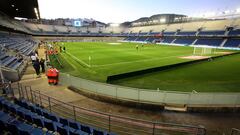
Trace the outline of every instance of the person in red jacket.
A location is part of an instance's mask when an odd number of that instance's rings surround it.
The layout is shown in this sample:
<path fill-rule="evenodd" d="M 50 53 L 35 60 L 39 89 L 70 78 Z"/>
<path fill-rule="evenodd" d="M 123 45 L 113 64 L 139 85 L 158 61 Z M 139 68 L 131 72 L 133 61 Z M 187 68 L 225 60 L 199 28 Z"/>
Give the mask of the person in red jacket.
<path fill-rule="evenodd" d="M 48 82 L 50 85 L 54 83 L 54 69 L 51 67 L 50 67 L 47 72 Z"/>
<path fill-rule="evenodd" d="M 53 70 L 53 84 L 56 85 L 58 84 L 59 71 L 55 68 Z"/>

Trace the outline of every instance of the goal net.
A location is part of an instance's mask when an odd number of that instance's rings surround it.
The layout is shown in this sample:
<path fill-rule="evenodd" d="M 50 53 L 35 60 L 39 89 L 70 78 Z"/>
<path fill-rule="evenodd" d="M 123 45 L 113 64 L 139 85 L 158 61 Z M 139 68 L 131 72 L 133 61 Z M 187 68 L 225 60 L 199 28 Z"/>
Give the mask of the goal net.
<path fill-rule="evenodd" d="M 201 55 L 199 56 L 208 55 L 214 54 L 214 50 L 216 50 L 214 48 L 206 47 L 194 47 L 193 54 L 194 55 Z"/>

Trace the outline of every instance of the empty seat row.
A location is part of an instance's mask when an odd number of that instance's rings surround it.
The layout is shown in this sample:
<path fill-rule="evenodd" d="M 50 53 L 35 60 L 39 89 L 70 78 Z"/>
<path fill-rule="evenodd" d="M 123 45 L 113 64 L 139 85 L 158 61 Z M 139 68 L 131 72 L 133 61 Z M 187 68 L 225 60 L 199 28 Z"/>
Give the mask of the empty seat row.
<path fill-rule="evenodd" d="M 0 58 L 1 62 L 2 65 L 9 68 L 16 70 L 20 67 L 23 62 L 22 59 L 12 56 L 8 56 L 7 54 L 3 54 Z"/>
<path fill-rule="evenodd" d="M 0 46 L 4 46 L 5 48 L 12 49 L 16 50 L 25 55 L 29 55 L 33 50 L 36 46 L 36 42 L 30 39 L 27 39 L 23 37 L 18 38 L 20 37 L 15 38 L 17 37 L 11 37 L 7 36 L 5 37 L 1 37 L 0 40 Z"/>
<path fill-rule="evenodd" d="M 31 113 L 38 114 L 39 116 L 37 117 L 28 113 L 26 114 L 25 119 L 29 120 L 27 121 L 32 121 L 38 125 L 38 126 L 42 127 L 46 124 L 46 128 L 52 131 L 56 131 L 63 135 L 74 134 L 81 134 L 86 135 L 84 134 L 103 135 L 108 135 L 108 133 L 104 131 L 99 130 L 87 125 L 82 124 L 73 120 L 63 118 L 55 115 L 51 113 L 40 107 L 30 103 L 24 100 L 15 100 L 15 103 L 31 111 Z M 52 125 L 51 123 L 52 121 Z"/>
<path fill-rule="evenodd" d="M 9 132 L 13 135 L 42 135 L 47 134 L 45 135 L 50 135 L 52 134 L 48 132 L 44 132 L 42 129 L 35 127 L 34 126 L 23 121 L 18 120 L 16 117 L 17 110 L 20 109 L 20 106 L 18 106 L 10 102 L 4 98 L 2 97 L 0 97 L 0 134 L 3 134 L 5 130 L 6 131 Z M 4 110 L 1 110 L 2 109 Z"/>
<path fill-rule="evenodd" d="M 197 45 L 205 45 L 216 46 L 220 46 L 223 41 L 223 39 L 214 39 L 208 38 L 210 39 L 203 38 L 202 39 L 198 39 L 196 43 L 194 44 Z"/>
<path fill-rule="evenodd" d="M 204 45 L 215 46 L 219 46 L 223 43 L 224 39 L 218 38 L 197 38 L 181 37 L 176 38 L 172 37 L 165 37 L 161 38 L 155 37 L 128 37 L 123 40 L 128 41 L 136 41 L 143 42 L 141 41 L 149 42 L 153 42 L 157 40 L 161 42 L 162 43 L 172 43 L 176 44 L 193 45 L 191 44 L 198 45 Z M 224 45 L 224 47 L 240 47 L 240 38 L 229 38 L 231 39 L 227 39 L 227 41 Z M 197 40 L 196 41 L 196 42 L 193 41 Z"/>

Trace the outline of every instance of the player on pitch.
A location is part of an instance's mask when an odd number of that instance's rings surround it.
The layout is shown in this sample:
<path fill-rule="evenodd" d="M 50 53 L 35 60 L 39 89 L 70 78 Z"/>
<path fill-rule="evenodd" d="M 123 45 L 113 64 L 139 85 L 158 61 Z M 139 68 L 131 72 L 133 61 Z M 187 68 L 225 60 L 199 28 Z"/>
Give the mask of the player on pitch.
<path fill-rule="evenodd" d="M 137 44 L 136 47 L 137 52 L 139 47 Z"/>

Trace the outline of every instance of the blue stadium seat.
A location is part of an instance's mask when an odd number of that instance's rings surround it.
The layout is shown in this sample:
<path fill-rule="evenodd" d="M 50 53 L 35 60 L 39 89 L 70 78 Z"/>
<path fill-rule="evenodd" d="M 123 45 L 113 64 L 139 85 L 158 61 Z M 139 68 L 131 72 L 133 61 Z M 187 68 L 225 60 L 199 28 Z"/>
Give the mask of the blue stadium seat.
<path fill-rule="evenodd" d="M 235 29 L 237 30 L 231 30 L 228 35 L 229 35 L 233 36 L 240 35 L 240 29 Z"/>
<path fill-rule="evenodd" d="M 147 42 L 152 42 L 157 39 L 153 37 L 149 37 L 147 40 Z"/>
<path fill-rule="evenodd" d="M 184 44 L 191 45 L 194 41 L 196 39 L 186 38 L 179 38 L 175 40 L 174 43 L 179 44 Z"/>
<path fill-rule="evenodd" d="M 89 134 L 92 134 L 93 133 L 93 129 L 90 127 L 86 125 L 82 125 L 82 123 L 80 127 L 81 127 L 81 131 L 83 131 Z"/>
<path fill-rule="evenodd" d="M 200 31 L 198 35 L 224 35 L 225 33 L 225 31 L 221 30 L 217 30 L 215 31 Z"/>
<path fill-rule="evenodd" d="M 44 119 L 43 121 L 44 123 L 44 127 L 51 131 L 55 131 L 53 132 L 57 131 L 57 126 L 63 126 L 63 125 L 57 122 L 52 121 L 48 119 Z"/>
<path fill-rule="evenodd" d="M 69 121 L 69 127 L 76 129 L 80 129 L 80 123 L 70 120 Z"/>
<path fill-rule="evenodd" d="M 8 121 L 7 123 L 7 127 L 8 131 L 9 131 L 13 134 L 19 133 L 18 132 L 18 127 L 22 122 L 15 120 L 11 121 Z"/>
<path fill-rule="evenodd" d="M 43 113 L 41 108 L 37 107 L 36 106 L 35 110 L 37 114 L 43 116 Z"/>
<path fill-rule="evenodd" d="M 34 123 L 33 118 L 34 116 L 38 116 L 37 115 L 31 112 L 26 112 L 25 114 L 25 118 L 28 122 L 33 123 Z"/>
<path fill-rule="evenodd" d="M 93 129 L 93 135 L 105 135 L 105 133 L 104 132 L 99 130 Z"/>
<path fill-rule="evenodd" d="M 44 133 L 41 129 L 35 128 L 31 131 L 31 135 L 43 135 Z"/>
<path fill-rule="evenodd" d="M 0 116 L 0 128 L 3 129 L 7 128 L 7 124 L 6 126 L 7 122 L 14 120 L 14 118 L 5 113 L 1 111 L 0 110 L 1 115 Z"/>
<path fill-rule="evenodd" d="M 163 32 L 163 35 L 173 35 L 177 32 Z"/>
<path fill-rule="evenodd" d="M 161 42 L 164 43 L 170 43 L 175 39 L 173 38 L 168 37 L 164 38 L 165 39 Z"/>
<path fill-rule="evenodd" d="M 59 122 L 65 126 L 69 126 L 69 124 L 68 119 L 62 118 L 60 116 L 59 121 Z"/>
<path fill-rule="evenodd" d="M 138 41 L 142 41 L 142 42 L 147 40 L 147 37 L 139 37 L 135 40 Z"/>
<path fill-rule="evenodd" d="M 195 44 L 196 45 L 203 45 L 216 46 L 220 46 L 220 45 L 223 41 L 223 39 L 217 39 L 207 38 L 209 39 L 205 38 L 201 38 L 200 40 L 199 38 Z"/>
<path fill-rule="evenodd" d="M 44 118 L 41 117 L 36 115 L 33 115 L 32 118 L 33 119 L 33 123 L 37 125 L 38 127 L 42 127 L 43 129 L 44 125 Z"/>
<path fill-rule="evenodd" d="M 13 113 L 13 114 L 17 114 L 17 110 L 21 107 L 20 106 L 13 104 L 12 103 L 9 107 L 9 111 Z"/>
<path fill-rule="evenodd" d="M 36 112 L 36 106 L 32 105 L 28 105 L 28 107 L 32 112 Z"/>
<path fill-rule="evenodd" d="M 61 125 L 57 125 L 57 132 L 61 135 L 68 135 L 69 133 L 69 127 L 68 126 L 64 126 L 64 127 Z"/>
<path fill-rule="evenodd" d="M 69 131 L 69 135 L 89 135 L 89 134 L 80 130 L 70 129 Z"/>
<path fill-rule="evenodd" d="M 35 105 L 24 100 L 20 101 L 15 100 L 16 105 L 0 97 L 0 104 L 1 104 L 7 109 L 11 111 L 9 112 L 15 112 L 16 110 L 16 114 L 24 120 L 28 121 L 28 122 L 36 125 L 41 128 L 46 128 L 50 132 L 57 132 L 62 135 L 79 135 L 77 134 L 83 135 L 92 134 L 99 135 L 103 135 L 107 134 L 106 132 L 98 130 L 86 125 L 81 124 L 72 120 L 66 119 L 55 115 L 42 108 L 38 107 Z M 12 129 L 12 130 L 13 132 L 17 132 L 22 135 L 39 134 L 43 134 L 43 130 L 34 127 L 23 122 L 18 121 L 13 118 L 4 116 L 4 112 L 0 112 L 0 126 L 4 128 L 4 123 L 8 123 L 7 125 L 8 129 Z M 17 129 L 13 130 L 15 127 Z M 19 107 L 22 106 L 24 107 Z"/>
<path fill-rule="evenodd" d="M 59 122 L 59 118 L 55 115 L 53 114 L 49 114 L 48 117 L 48 119 L 53 120 L 51 121 Z"/>
<path fill-rule="evenodd" d="M 182 32 L 178 32 L 177 35 L 178 35 L 191 36 L 189 35 L 193 36 L 197 33 L 196 32 L 190 31 L 180 31 Z"/>
<path fill-rule="evenodd" d="M 24 108 L 20 108 L 17 110 L 17 114 L 20 118 L 25 119 L 25 113 L 30 112 L 30 111 Z"/>
<path fill-rule="evenodd" d="M 224 46 L 225 47 L 239 47 L 240 43 L 240 39 L 228 39 Z"/>
<path fill-rule="evenodd" d="M 17 126 L 19 134 L 20 135 L 31 135 L 31 133 L 34 128 L 33 126 L 23 123 L 22 123 Z"/>

